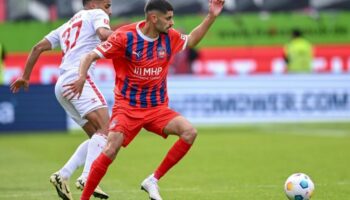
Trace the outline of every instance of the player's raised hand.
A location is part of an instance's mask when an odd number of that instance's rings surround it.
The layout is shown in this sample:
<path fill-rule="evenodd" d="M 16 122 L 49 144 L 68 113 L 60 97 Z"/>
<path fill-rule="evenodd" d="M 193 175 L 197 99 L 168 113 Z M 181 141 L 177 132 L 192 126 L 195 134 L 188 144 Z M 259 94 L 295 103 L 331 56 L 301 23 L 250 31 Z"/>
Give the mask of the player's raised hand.
<path fill-rule="evenodd" d="M 225 2 L 225 0 L 209 0 L 209 14 L 212 14 L 214 16 L 218 16 L 221 12 L 223 8 L 223 6 Z"/>
<path fill-rule="evenodd" d="M 13 82 L 10 86 L 10 91 L 11 89 L 12 93 L 16 93 L 22 88 L 24 88 L 25 91 L 28 91 L 29 87 L 29 80 L 27 80 L 23 78 L 18 78 L 17 80 Z"/>
<path fill-rule="evenodd" d="M 80 78 L 75 81 L 71 83 L 62 86 L 67 88 L 63 93 L 64 98 L 70 100 L 77 96 L 78 100 L 79 99 L 82 93 L 85 81 L 85 79 L 81 78 Z"/>

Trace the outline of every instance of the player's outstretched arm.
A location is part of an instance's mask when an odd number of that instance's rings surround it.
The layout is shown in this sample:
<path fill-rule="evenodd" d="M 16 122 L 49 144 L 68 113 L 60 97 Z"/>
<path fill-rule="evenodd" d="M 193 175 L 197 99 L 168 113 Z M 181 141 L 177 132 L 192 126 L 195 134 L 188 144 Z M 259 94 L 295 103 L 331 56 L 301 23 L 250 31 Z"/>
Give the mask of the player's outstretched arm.
<path fill-rule="evenodd" d="M 88 75 L 88 71 L 90 67 L 93 62 L 100 58 L 98 54 L 93 51 L 82 57 L 79 68 L 79 75 L 78 79 L 71 83 L 65 85 L 62 87 L 67 87 L 67 88 L 64 92 L 64 97 L 69 99 L 73 99 L 76 95 L 78 98 L 79 99 L 82 93 L 83 87 Z"/>
<path fill-rule="evenodd" d="M 109 36 L 113 33 L 113 31 L 104 27 L 100 27 L 102 28 L 98 28 L 96 32 L 100 40 L 103 41 L 107 40 Z"/>
<path fill-rule="evenodd" d="M 192 30 L 188 37 L 188 41 L 187 46 L 193 48 L 191 47 L 195 47 L 201 40 L 207 32 L 215 20 L 216 18 L 221 12 L 222 11 L 225 0 L 209 0 L 209 10 L 208 14 L 204 20 L 203 19 L 202 23 Z"/>
<path fill-rule="evenodd" d="M 20 78 L 19 78 L 10 85 L 10 88 L 13 93 L 17 93 L 22 87 L 26 90 L 28 90 L 29 86 L 29 80 L 33 69 L 38 59 L 42 52 L 46 51 L 51 50 L 52 47 L 50 42 L 46 39 L 43 39 L 33 47 L 30 53 L 26 62 L 24 72 Z"/>

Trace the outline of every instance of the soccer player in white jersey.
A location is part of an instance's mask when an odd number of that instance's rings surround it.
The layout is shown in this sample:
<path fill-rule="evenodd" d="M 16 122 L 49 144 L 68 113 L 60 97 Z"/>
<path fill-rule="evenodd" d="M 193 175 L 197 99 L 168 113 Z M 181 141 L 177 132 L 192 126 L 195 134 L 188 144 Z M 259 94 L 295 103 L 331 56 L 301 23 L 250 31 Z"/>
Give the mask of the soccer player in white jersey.
<path fill-rule="evenodd" d="M 67 91 L 65 85 L 77 79 L 80 61 L 81 56 L 91 51 L 102 41 L 106 40 L 112 32 L 109 25 L 109 17 L 111 14 L 111 0 L 82 0 L 84 9 L 76 13 L 71 19 L 61 26 L 51 32 L 33 47 L 26 62 L 23 75 L 14 82 L 10 86 L 13 93 L 17 93 L 21 87 L 28 91 L 30 75 L 35 64 L 42 52 L 50 50 L 58 46 L 62 49 L 63 55 L 62 61 L 60 67 L 60 75 L 55 87 L 55 93 L 59 102 L 68 114 L 76 123 L 80 125 L 90 138 L 82 143 L 64 166 L 57 172 L 51 175 L 50 181 L 55 187 L 60 198 L 64 200 L 73 200 L 69 187 L 69 179 L 74 171 L 85 163 L 84 169 L 82 174 L 78 179 L 76 183 L 77 188 L 83 189 L 92 163 L 101 152 L 106 143 L 106 138 L 108 131 L 109 117 L 107 105 L 105 99 L 96 86 L 91 78 L 93 70 L 89 72 L 89 77 L 84 87 L 84 93 L 79 97 L 72 98 L 71 94 Z M 103 199 L 110 197 L 98 187 L 94 192 L 95 197 Z"/>

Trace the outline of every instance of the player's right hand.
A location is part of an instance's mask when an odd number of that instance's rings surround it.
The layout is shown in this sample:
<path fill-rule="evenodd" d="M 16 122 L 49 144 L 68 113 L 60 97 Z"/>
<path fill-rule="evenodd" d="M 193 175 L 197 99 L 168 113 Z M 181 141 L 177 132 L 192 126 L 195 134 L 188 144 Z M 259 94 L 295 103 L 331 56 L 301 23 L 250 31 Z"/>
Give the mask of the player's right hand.
<path fill-rule="evenodd" d="M 29 80 L 27 80 L 21 77 L 22 78 L 19 78 L 10 85 L 10 90 L 13 92 L 11 93 L 16 93 L 21 89 L 19 88 L 24 88 L 25 91 L 28 91 L 29 89 Z"/>
<path fill-rule="evenodd" d="M 79 99 L 82 93 L 83 89 L 86 79 L 80 78 L 75 81 L 71 83 L 63 85 L 63 87 L 64 87 L 68 88 L 63 92 L 64 99 L 65 98 L 69 100 L 73 100 L 72 99 L 77 96 L 77 99 Z"/>
<path fill-rule="evenodd" d="M 215 16 L 218 16 L 221 12 L 223 8 L 225 1 L 226 0 L 209 0 L 209 13 Z"/>

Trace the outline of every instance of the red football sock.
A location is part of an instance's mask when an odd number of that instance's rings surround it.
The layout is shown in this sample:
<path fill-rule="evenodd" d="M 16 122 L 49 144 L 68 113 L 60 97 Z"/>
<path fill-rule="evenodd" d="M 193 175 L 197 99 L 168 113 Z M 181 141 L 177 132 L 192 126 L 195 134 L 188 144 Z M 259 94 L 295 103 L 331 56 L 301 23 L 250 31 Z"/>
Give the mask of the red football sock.
<path fill-rule="evenodd" d="M 154 177 L 159 180 L 167 171 L 173 167 L 176 163 L 182 159 L 184 155 L 188 152 L 192 145 L 187 143 L 183 140 L 180 138 L 172 147 L 169 151 L 164 159 L 160 165 L 157 169 L 154 174 Z"/>
<path fill-rule="evenodd" d="M 81 198 L 81 200 L 89 200 L 95 189 L 103 177 L 105 175 L 109 165 L 112 163 L 112 160 L 109 158 L 103 153 L 101 153 L 98 158 L 94 161 L 92 165 L 89 173 L 88 178 L 85 185 Z"/>

